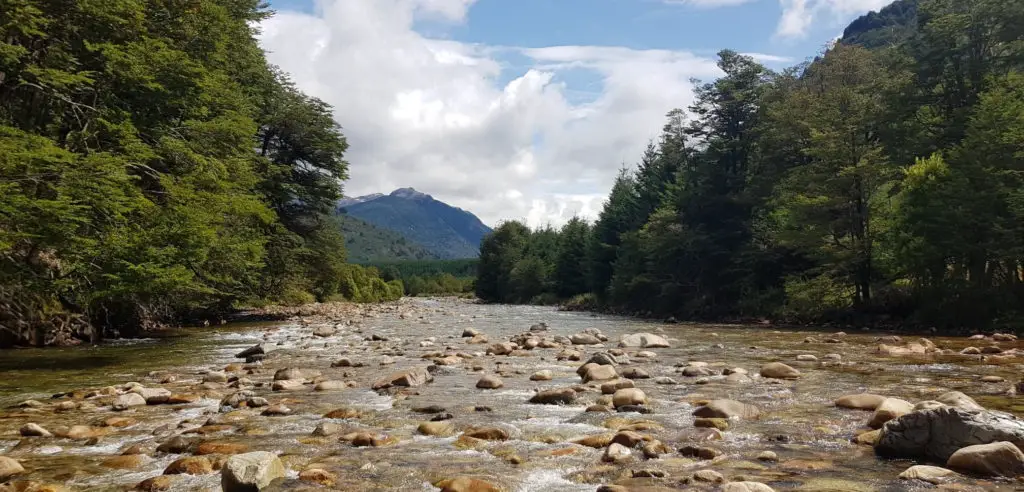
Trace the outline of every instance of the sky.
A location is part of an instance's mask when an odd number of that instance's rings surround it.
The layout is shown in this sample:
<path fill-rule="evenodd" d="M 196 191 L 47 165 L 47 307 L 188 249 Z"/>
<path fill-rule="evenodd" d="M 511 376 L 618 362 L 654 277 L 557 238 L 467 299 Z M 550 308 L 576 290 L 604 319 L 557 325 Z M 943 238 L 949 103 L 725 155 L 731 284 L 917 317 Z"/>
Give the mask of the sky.
<path fill-rule="evenodd" d="M 890 0 L 270 0 L 275 15 L 262 23 L 259 39 L 270 61 L 285 70 L 300 89 L 331 104 L 348 142 L 349 179 L 344 185 L 346 197 L 411 187 L 474 213 L 491 227 L 510 219 L 526 220 L 530 226 L 561 225 L 573 216 L 595 219 L 619 170 L 636 164 L 645 146 L 658 135 L 669 110 L 687 107 L 693 100 L 692 79 L 711 81 L 720 74 L 715 64 L 717 51 L 728 48 L 754 57 L 772 69 L 780 70 L 817 55 L 855 17 L 888 4 Z"/>

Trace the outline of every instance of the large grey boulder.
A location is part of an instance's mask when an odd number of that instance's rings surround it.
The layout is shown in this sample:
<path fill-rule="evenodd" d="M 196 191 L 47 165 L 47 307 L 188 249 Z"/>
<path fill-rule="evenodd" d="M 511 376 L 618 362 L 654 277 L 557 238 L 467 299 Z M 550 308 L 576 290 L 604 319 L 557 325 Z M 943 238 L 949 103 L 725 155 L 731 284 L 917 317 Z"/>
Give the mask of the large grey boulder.
<path fill-rule="evenodd" d="M 1019 447 L 1024 446 L 1024 421 L 1009 414 L 988 411 L 966 410 L 954 407 L 943 407 L 912 412 L 890 421 L 884 425 L 875 446 L 875 452 L 884 456 L 926 458 L 944 463 L 959 449 L 969 446 L 1003 441 L 1010 442 Z"/>
<path fill-rule="evenodd" d="M 221 484 L 224 492 L 255 492 L 267 487 L 273 480 L 285 476 L 285 469 L 282 462 L 275 454 L 267 452 L 254 452 L 243 454 L 235 455 L 228 459 L 221 471 Z"/>

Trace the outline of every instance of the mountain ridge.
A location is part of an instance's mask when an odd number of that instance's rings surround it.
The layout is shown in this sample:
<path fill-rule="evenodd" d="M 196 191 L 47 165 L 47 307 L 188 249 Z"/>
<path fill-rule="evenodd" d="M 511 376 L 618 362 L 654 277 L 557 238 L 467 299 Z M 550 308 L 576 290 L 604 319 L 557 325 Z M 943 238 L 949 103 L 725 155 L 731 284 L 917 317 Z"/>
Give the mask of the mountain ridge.
<path fill-rule="evenodd" d="M 442 259 L 474 258 L 478 256 L 480 243 L 485 235 L 491 232 L 490 228 L 471 212 L 449 205 L 411 187 L 402 187 L 387 194 L 379 193 L 342 199 L 337 203 L 336 214 L 353 217 L 371 225 L 399 234 L 410 242 L 421 246 L 435 256 Z"/>

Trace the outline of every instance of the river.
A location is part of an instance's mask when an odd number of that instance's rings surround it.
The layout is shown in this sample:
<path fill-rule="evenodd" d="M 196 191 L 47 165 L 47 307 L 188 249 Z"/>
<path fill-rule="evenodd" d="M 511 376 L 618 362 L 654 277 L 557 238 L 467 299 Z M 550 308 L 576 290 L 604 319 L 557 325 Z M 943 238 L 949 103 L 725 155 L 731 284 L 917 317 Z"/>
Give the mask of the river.
<path fill-rule="evenodd" d="M 880 459 L 870 447 L 850 442 L 863 429 L 872 412 L 837 408 L 832 402 L 846 394 L 875 393 L 917 402 L 953 390 L 964 392 L 988 409 L 1024 413 L 1024 403 L 1007 393 L 1019 376 L 1022 358 L 952 354 L 970 345 L 992 345 L 963 338 L 929 338 L 949 354 L 901 358 L 876 352 L 883 333 L 848 330 L 849 334 L 755 326 L 663 324 L 541 307 L 481 305 L 453 299 L 406 299 L 387 306 L 352 306 L 336 314 L 280 322 L 179 330 L 172 336 L 112 343 L 95 347 L 0 352 L 0 455 L 18 460 L 26 471 L 9 479 L 22 490 L 124 490 L 157 475 L 185 454 L 157 452 L 155 447 L 177 435 L 238 451 L 269 451 L 279 454 L 289 473 L 275 490 L 300 490 L 302 470 L 324 470 L 316 477 L 336 490 L 439 490 L 430 484 L 457 476 L 473 476 L 508 491 L 594 491 L 601 483 L 715 491 L 717 484 L 690 480 L 699 469 L 716 470 L 725 480 L 762 482 L 777 490 L 916 490 L 928 484 L 896 478 L 915 461 Z M 571 405 L 528 404 L 535 390 L 581 385 L 576 369 L 594 353 L 612 348 L 623 334 L 653 332 L 669 340 L 671 348 L 647 349 L 654 357 L 637 357 L 643 349 L 625 349 L 631 363 L 651 377 L 633 381 L 647 395 L 649 414 L 584 411 L 602 397 L 596 382 Z M 543 321 L 550 329 L 537 335 L 549 340 L 595 328 L 610 340 L 602 346 L 578 346 L 583 361 L 557 360 L 560 348 L 520 350 L 509 356 L 484 355 L 491 343 L 504 342 Z M 605 434 L 626 427 L 664 442 L 670 450 L 654 460 L 638 455 L 618 463 L 603 463 L 602 450 L 571 443 L 575 438 Z M 699 402 L 723 397 L 759 406 L 761 418 L 731 421 L 723 433 L 695 428 L 692 413 Z M 423 356 L 457 354 L 454 364 L 435 367 L 431 383 L 393 393 L 372 391 L 371 384 L 384 374 L 430 364 Z M 221 399 L 236 389 L 204 374 L 226 370 L 258 395 L 289 410 L 286 415 L 263 415 L 264 408 L 222 409 Z M 190 403 L 137 406 L 115 413 L 110 401 L 132 381 L 149 388 L 166 388 Z M 218 472 L 170 476 L 168 490 L 220 490 Z M 293 390 L 271 391 L 274 373 L 283 368 L 306 369 L 309 381 Z M 424 436 L 416 429 L 437 414 L 419 412 L 429 405 L 450 416 L 451 435 Z M 773 361 L 785 362 L 803 373 L 797 380 L 758 378 L 759 367 Z M 88 426 L 76 437 L 20 437 L 19 430 L 30 421 L 64 436 L 71 425 Z M 962 477 L 955 482 L 959 490 L 1014 490 L 1014 483 Z M 508 440 L 480 441 L 458 437 L 464 428 L 500 427 Z M 264 362 L 245 366 L 233 354 L 261 342 L 270 354 Z M 380 446 L 355 447 L 338 437 L 357 430 L 378 436 Z M 687 444 L 714 448 L 720 455 L 711 460 L 684 456 L 674 451 Z M 708 376 L 686 377 L 679 368 L 693 362 L 707 362 Z M 475 387 L 483 374 L 499 375 L 504 385 L 496 390 Z M 461 334 L 471 327 L 490 339 L 488 344 L 471 344 Z M 312 384 L 322 380 L 343 381 L 352 387 L 315 391 Z M 724 368 L 749 370 L 750 382 L 723 377 Z M 338 425 L 344 432 L 314 436 L 314 430 L 324 422 Z M 551 381 L 531 381 L 531 375 L 545 369 L 554 373 Z M 312 335 L 321 326 L 338 328 L 330 337 Z M 342 408 L 348 418 L 325 419 L 324 414 Z M 214 469 L 224 461 L 218 452 L 207 456 Z M 331 367 L 342 357 L 352 363 L 347 367 Z M 1001 349 L 1015 349 L 1018 342 L 1003 342 Z M 777 459 L 761 459 L 770 450 Z"/>

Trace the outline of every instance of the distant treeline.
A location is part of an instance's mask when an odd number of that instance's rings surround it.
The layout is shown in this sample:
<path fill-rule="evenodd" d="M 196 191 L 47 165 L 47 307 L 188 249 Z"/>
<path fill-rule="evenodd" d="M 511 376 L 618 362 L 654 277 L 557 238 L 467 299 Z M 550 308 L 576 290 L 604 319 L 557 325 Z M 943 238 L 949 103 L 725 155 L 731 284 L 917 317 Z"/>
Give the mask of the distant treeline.
<path fill-rule="evenodd" d="M 915 15 L 912 4 L 873 21 L 886 31 L 856 37 L 871 40 L 872 49 L 847 41 L 830 48 L 814 61 L 780 72 L 771 72 L 752 58 L 727 50 L 718 55 L 722 78 L 696 86 L 694 103 L 686 111 L 672 110 L 660 138 L 649 146 L 635 169 L 621 172 L 594 226 L 572 222 L 560 231 L 531 231 L 519 222 L 504 223 L 482 243 L 476 294 L 488 301 L 521 302 L 578 296 L 577 302 L 614 311 L 693 319 L 762 317 L 806 322 L 893 323 L 949 329 L 1019 326 L 1024 312 L 1024 11 L 1019 0 L 952 1 L 922 0 Z M 887 27 L 908 18 L 905 30 Z"/>
<path fill-rule="evenodd" d="M 406 261 L 371 263 L 367 265 L 379 270 L 382 278 L 386 280 L 400 280 L 404 286 L 406 295 L 414 296 L 421 295 L 433 295 L 468 294 L 474 291 L 478 259 L 460 259 L 458 260 L 440 260 Z"/>

